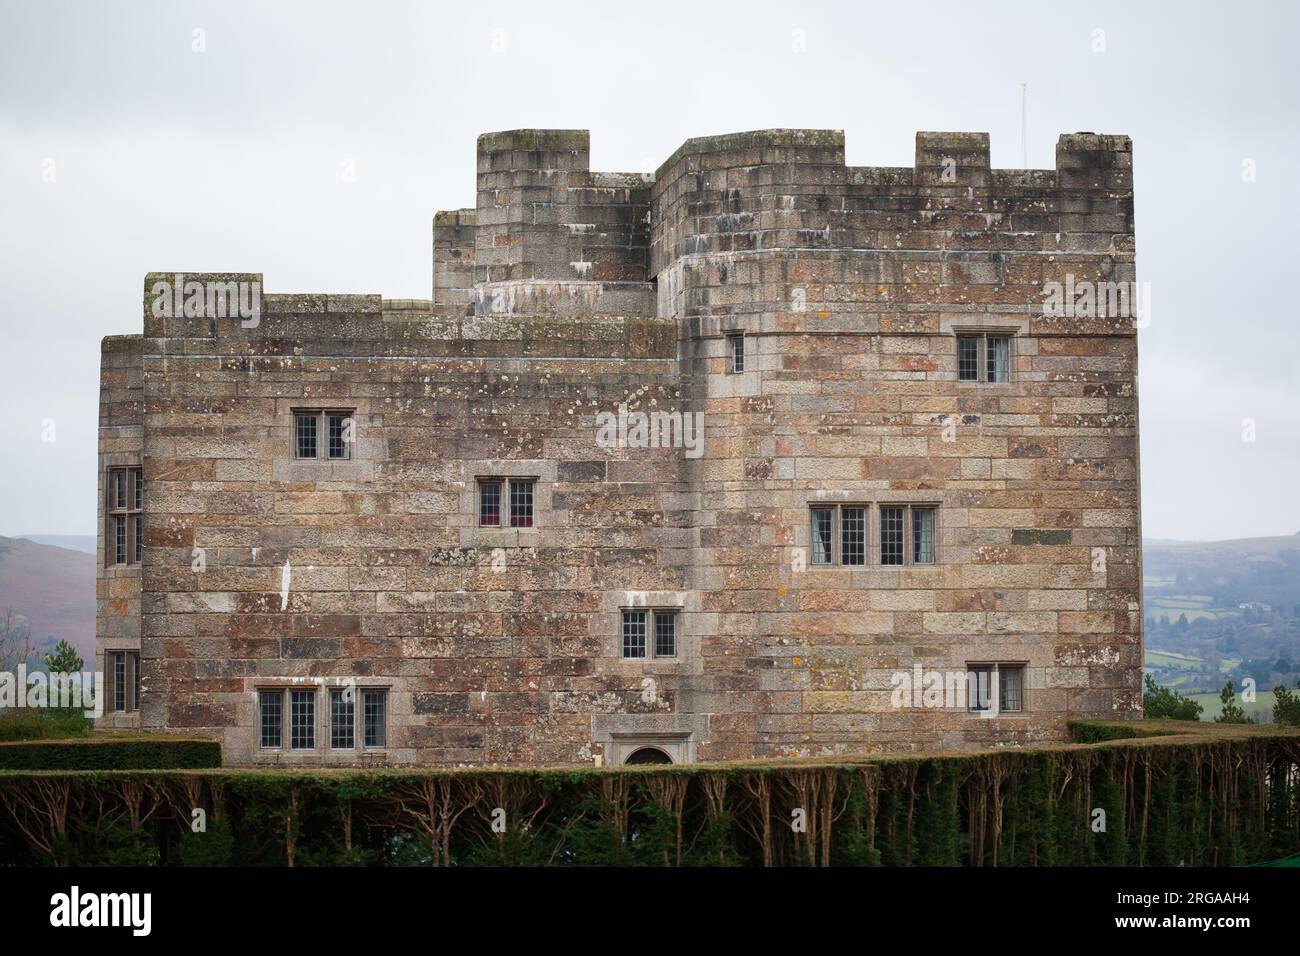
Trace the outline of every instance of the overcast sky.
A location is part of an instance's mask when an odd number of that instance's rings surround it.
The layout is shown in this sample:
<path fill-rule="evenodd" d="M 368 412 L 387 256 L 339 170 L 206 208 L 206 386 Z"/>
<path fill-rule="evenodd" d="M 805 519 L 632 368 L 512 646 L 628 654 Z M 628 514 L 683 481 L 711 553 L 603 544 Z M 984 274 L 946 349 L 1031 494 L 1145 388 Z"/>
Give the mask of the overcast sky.
<path fill-rule="evenodd" d="M 427 299 L 430 293 L 430 221 L 434 210 L 474 205 L 475 136 L 484 131 L 525 127 L 590 128 L 593 169 L 650 172 L 686 137 L 770 127 L 843 128 L 850 165 L 912 165 L 915 130 L 988 131 L 995 167 L 1021 166 L 1021 83 L 1027 83 L 1027 164 L 1051 169 L 1058 133 L 1083 130 L 1130 134 L 1135 152 L 1138 279 L 1151 284 L 1153 321 L 1139 336 L 1144 534 L 1202 540 L 1300 531 L 1300 393 L 1293 298 L 1300 203 L 1300 84 L 1297 3 L 815 3 L 456 3 L 0 1 L 0 535 L 95 533 L 98 362 L 102 335 L 141 332 L 140 284 L 149 270 L 262 272 L 269 292 L 352 292 Z M 1243 420 L 1254 420 L 1255 441 L 1243 441 Z"/>

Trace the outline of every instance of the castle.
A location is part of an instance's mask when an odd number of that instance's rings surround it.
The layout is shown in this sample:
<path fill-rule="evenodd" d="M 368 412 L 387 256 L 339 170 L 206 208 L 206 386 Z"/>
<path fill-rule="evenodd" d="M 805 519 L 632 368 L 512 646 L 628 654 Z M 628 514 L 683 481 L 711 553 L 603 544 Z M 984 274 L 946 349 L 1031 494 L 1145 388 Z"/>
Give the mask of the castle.
<path fill-rule="evenodd" d="M 264 293 L 260 274 L 151 273 L 144 281 L 143 332 L 102 342 L 98 660 L 111 686 L 102 725 L 214 735 L 233 764 L 611 764 L 956 748 L 1064 739 L 1067 719 L 1140 716 L 1142 651 L 1136 354 L 1131 143 L 1123 135 L 1062 135 L 1053 170 L 992 170 L 986 133 L 917 133 L 913 168 L 846 167 L 841 131 L 771 130 L 688 140 L 651 175 L 591 172 L 587 131 L 522 129 L 479 137 L 476 206 L 434 216 L 431 300 Z M 1070 288 L 1069 309 L 1048 308 L 1049 289 Z"/>

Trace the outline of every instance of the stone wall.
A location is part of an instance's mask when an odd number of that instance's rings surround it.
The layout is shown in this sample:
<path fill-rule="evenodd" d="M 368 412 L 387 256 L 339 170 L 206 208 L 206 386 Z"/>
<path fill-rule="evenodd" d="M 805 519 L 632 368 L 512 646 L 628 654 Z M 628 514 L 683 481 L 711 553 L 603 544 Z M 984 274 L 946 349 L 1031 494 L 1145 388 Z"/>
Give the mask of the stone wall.
<path fill-rule="evenodd" d="M 107 530 L 108 477 L 110 468 L 140 468 L 143 454 L 143 415 L 142 340 L 139 335 L 106 336 L 102 344 L 99 418 L 97 508 L 98 533 L 96 595 L 96 655 L 93 669 L 104 675 L 106 689 L 113 676 L 112 652 L 139 651 L 141 616 L 141 565 L 116 566 L 110 563 Z M 139 711 L 114 712 L 111 692 L 105 694 L 104 715 L 98 721 L 104 727 L 139 727 Z"/>

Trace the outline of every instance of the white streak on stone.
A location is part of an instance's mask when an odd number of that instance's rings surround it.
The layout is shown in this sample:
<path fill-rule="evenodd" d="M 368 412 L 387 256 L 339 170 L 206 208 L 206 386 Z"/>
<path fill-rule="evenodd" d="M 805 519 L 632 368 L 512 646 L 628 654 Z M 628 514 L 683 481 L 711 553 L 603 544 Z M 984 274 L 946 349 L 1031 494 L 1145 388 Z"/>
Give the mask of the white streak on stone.
<path fill-rule="evenodd" d="M 287 609 L 289 597 L 291 577 L 291 564 L 287 559 L 282 569 L 281 588 L 281 610 L 283 611 Z"/>

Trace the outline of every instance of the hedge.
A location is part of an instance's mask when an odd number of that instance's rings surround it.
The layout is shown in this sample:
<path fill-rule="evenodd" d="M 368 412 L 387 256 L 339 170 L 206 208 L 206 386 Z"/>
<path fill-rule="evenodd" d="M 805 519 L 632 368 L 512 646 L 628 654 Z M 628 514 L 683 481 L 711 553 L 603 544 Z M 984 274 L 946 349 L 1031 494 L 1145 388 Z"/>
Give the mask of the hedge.
<path fill-rule="evenodd" d="M 17 742 L 0 742 L 0 770 L 80 770 L 214 768 L 222 766 L 220 744 L 214 741 L 197 739 L 132 737 L 128 738 L 105 738 L 38 740 Z"/>
<path fill-rule="evenodd" d="M 952 754 L 605 768 L 346 770 L 238 769 L 0 773 L 0 862 L 39 864 L 242 865 L 438 865 L 870 866 L 1235 865 L 1269 861 L 1300 852 L 1300 733 L 1256 727 L 1192 732 L 1173 724 L 1163 736 Z M 1118 732 L 1084 726 L 1084 735 Z"/>
<path fill-rule="evenodd" d="M 52 711 L 48 710 L 0 710 L 0 741 L 81 738 L 87 736 L 93 728 L 93 722 L 81 712 Z"/>
<path fill-rule="evenodd" d="M 1183 725 L 1166 721 L 1148 721 L 1143 722 L 1105 721 L 1068 721 L 1067 727 L 1073 741 L 1077 743 L 1093 743 L 1145 737 L 1167 736 L 1177 734 Z"/>

